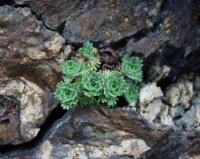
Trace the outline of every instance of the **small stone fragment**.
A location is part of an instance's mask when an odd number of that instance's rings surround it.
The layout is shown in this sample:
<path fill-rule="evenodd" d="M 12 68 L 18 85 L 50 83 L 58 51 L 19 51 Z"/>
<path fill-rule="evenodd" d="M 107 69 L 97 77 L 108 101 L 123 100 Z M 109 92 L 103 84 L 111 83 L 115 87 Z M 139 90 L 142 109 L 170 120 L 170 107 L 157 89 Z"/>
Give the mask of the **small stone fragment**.
<path fill-rule="evenodd" d="M 161 88 L 156 85 L 156 83 L 150 83 L 144 86 L 140 89 L 139 101 L 141 106 L 147 105 L 149 103 L 154 99 L 160 97 L 164 96 L 163 95 Z"/>

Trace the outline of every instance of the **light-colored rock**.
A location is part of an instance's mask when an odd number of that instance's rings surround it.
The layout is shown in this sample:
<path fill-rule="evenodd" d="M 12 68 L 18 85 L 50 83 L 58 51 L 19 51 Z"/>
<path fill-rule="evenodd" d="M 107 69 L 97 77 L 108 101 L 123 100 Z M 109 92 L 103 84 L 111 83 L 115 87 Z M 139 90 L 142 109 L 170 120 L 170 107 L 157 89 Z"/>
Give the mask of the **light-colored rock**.
<path fill-rule="evenodd" d="M 66 47 L 65 45 L 64 51 L 61 52 L 61 53 L 56 59 L 59 64 L 61 64 L 66 60 L 68 59 L 72 52 L 72 46 L 71 45 L 67 45 Z"/>
<path fill-rule="evenodd" d="M 166 105 L 162 111 L 162 113 L 160 115 L 160 121 L 162 125 L 172 126 L 176 126 L 174 124 L 174 122 L 171 115 L 170 114 L 170 107 Z"/>
<path fill-rule="evenodd" d="M 51 159 L 51 152 L 53 148 L 50 142 L 49 141 L 45 141 L 41 146 L 41 151 L 39 153 L 37 157 L 39 158 L 37 159 Z"/>
<path fill-rule="evenodd" d="M 197 96 L 193 101 L 193 107 L 195 108 L 195 112 L 194 116 L 195 116 L 194 122 L 194 126 L 197 127 L 199 127 L 200 125 L 200 96 Z"/>
<path fill-rule="evenodd" d="M 166 94 L 168 102 L 173 106 L 180 105 L 181 105 L 186 109 L 190 107 L 190 102 L 192 98 L 194 93 L 193 92 L 193 83 L 188 81 L 183 81 L 179 82 L 171 86 L 169 90 L 168 90 Z"/>
<path fill-rule="evenodd" d="M 200 126 L 200 105 L 198 105 L 196 109 L 197 109 L 196 112 L 195 118 L 196 116 L 195 121 L 195 125 Z"/>
<path fill-rule="evenodd" d="M 192 155 L 194 156 L 191 156 L 187 159 L 200 159 L 200 155 Z"/>
<path fill-rule="evenodd" d="M 1 80 L 0 89 L 0 94 L 3 95 L 11 96 L 17 99 L 20 103 L 20 133 L 24 140 L 28 141 L 35 137 L 38 133 L 40 129 L 38 124 L 44 121 L 45 115 L 43 105 L 44 107 L 45 94 L 43 90 L 35 84 L 31 82 L 26 80 L 27 79 L 20 77 L 22 78 L 16 79 L 9 79 L 2 81 Z"/>
<path fill-rule="evenodd" d="M 159 113 L 160 113 L 163 108 L 164 105 L 163 104 L 161 100 L 162 99 L 156 99 L 154 100 L 153 101 L 153 102 L 149 104 L 144 108 L 141 110 L 141 115 L 145 118 L 150 122 L 153 123 L 153 122 L 156 118 Z"/>
<path fill-rule="evenodd" d="M 154 99 L 160 97 L 164 96 L 163 95 L 162 91 L 160 87 L 157 87 L 156 83 L 150 83 L 146 85 L 141 88 L 139 98 L 140 105 L 143 106 L 149 103 Z"/>
<path fill-rule="evenodd" d="M 56 33 L 52 36 L 51 37 L 48 41 L 45 41 L 43 45 L 44 47 L 45 48 L 51 51 L 52 53 L 57 54 L 60 50 L 65 41 L 65 39 L 57 33 Z"/>
<path fill-rule="evenodd" d="M 97 146 L 99 145 L 94 146 L 85 144 L 74 144 L 73 146 L 69 144 L 59 145 L 52 145 L 48 140 L 43 143 L 40 147 L 39 152 L 37 156 L 38 159 L 47 159 L 45 158 L 57 159 L 57 157 L 56 156 L 62 157 L 64 159 L 89 159 L 104 158 L 106 159 L 112 157 L 110 156 L 119 155 L 134 155 L 135 157 L 139 157 L 142 153 L 148 150 L 149 148 L 144 141 L 145 140 L 134 138 L 136 139 L 130 138 L 122 140 L 119 144 L 112 144 L 111 143 L 109 147 L 105 147 L 102 145 Z M 57 152 L 61 154 L 57 155 L 55 151 L 54 153 L 55 146 L 61 151 Z"/>

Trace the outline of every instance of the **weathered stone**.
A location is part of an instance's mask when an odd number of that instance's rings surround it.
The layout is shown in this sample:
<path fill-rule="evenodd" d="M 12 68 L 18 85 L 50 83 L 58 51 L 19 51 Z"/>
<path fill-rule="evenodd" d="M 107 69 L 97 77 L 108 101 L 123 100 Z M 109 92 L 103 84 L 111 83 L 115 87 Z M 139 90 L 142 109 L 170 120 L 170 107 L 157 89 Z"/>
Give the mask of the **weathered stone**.
<path fill-rule="evenodd" d="M 16 8 L 9 6 L 0 6 L 0 20 L 2 31 L 0 35 L 0 41 L 1 39 L 0 48 L 0 68 L 2 71 L 2 76 L 6 76 L 13 67 L 19 68 L 21 66 L 26 64 L 27 65 L 34 63 L 35 61 L 48 60 L 54 57 L 59 54 L 61 48 L 65 41 L 58 33 L 49 30 L 44 27 L 43 23 L 37 20 L 35 16 L 32 15 L 30 9 L 26 8 Z"/>
<path fill-rule="evenodd" d="M 131 122 L 133 127 L 138 121 L 144 120 L 139 118 L 139 114 L 134 117 L 131 111 L 129 116 L 124 116 L 121 112 L 129 112 L 121 109 L 114 110 L 110 110 L 102 106 L 102 109 L 97 107 L 92 106 L 90 107 L 80 108 L 74 109 L 77 111 L 72 111 L 68 112 L 65 116 L 54 125 L 48 134 L 45 139 L 39 146 L 36 152 L 35 157 L 39 159 L 48 158 L 56 159 L 59 158 L 64 158 L 71 159 L 75 158 L 79 159 L 98 158 L 112 158 L 112 156 L 121 155 L 130 155 L 135 157 L 139 157 L 142 153 L 146 151 L 150 148 L 147 144 L 148 143 L 154 142 L 159 138 L 158 132 L 152 132 L 152 135 L 158 135 L 157 137 L 152 140 L 152 138 L 146 138 L 143 132 L 144 124 L 148 127 L 145 123 L 141 126 L 129 129 L 129 122 Z M 149 130 L 149 136 L 151 133 L 151 127 Z M 114 115 L 117 118 L 113 119 Z M 98 113 L 102 111 L 103 113 Z M 145 137 L 146 139 L 142 138 Z"/>
<path fill-rule="evenodd" d="M 164 96 L 163 95 L 162 91 L 159 86 L 158 88 L 156 84 L 157 83 L 150 83 L 144 86 L 140 89 L 140 93 L 139 97 L 140 105 L 143 106 L 149 103 L 154 99 L 160 97 Z"/>
<path fill-rule="evenodd" d="M 194 93 L 193 92 L 193 83 L 192 83 L 188 81 L 181 81 L 183 82 L 179 82 L 171 86 L 167 92 L 166 95 L 169 102 L 172 106 L 181 105 L 186 109 L 190 107 L 190 102 L 192 98 Z"/>
<path fill-rule="evenodd" d="M 194 18 L 190 18 L 198 15 L 197 11 L 199 8 L 198 9 L 199 4 L 193 0 L 185 2 L 181 1 L 165 1 L 165 3 L 160 13 L 161 21 L 155 25 L 153 29 L 142 32 L 140 36 L 133 37 L 132 40 L 129 41 L 127 45 L 127 51 L 130 52 L 136 52 L 144 54 L 145 57 L 147 57 L 153 53 L 160 50 L 160 46 L 165 43 L 169 43 L 175 45 L 178 49 L 182 46 L 186 48 L 185 51 L 185 55 L 188 55 L 191 51 L 196 49 L 199 48 L 199 44 L 198 44 L 200 32 L 199 31 L 199 27 L 198 20 Z"/>
<path fill-rule="evenodd" d="M 46 28 L 41 21 L 38 21 L 36 17 L 32 14 L 29 8 L 24 7 L 0 6 L 0 20 L 1 26 L 0 41 L 1 39 L 0 48 L 0 93 L 4 96 L 10 96 L 19 101 L 19 108 L 14 112 L 19 112 L 19 118 L 15 118 L 16 126 L 14 126 L 11 121 L 10 131 L 16 127 L 16 131 L 14 131 L 11 139 L 8 134 L 7 143 L 18 144 L 32 140 L 39 132 L 40 128 L 52 109 L 56 107 L 56 103 L 54 99 L 52 91 L 59 78 L 59 76 L 55 70 L 58 70 L 60 62 L 52 60 L 60 55 L 60 51 L 65 41 L 59 34 Z"/>
<path fill-rule="evenodd" d="M 179 105 L 177 106 L 171 107 L 170 110 L 170 115 L 174 118 L 178 118 L 182 117 L 185 111 L 183 107 Z"/>
<path fill-rule="evenodd" d="M 30 5 L 37 13 L 42 14 L 42 17 L 48 27 L 55 29 L 61 24 L 65 21 L 65 25 L 63 34 L 68 41 L 73 42 L 84 42 L 85 40 L 100 41 L 105 41 L 110 42 L 117 41 L 125 37 L 130 36 L 134 34 L 143 29 L 151 28 L 153 24 L 158 20 L 157 16 L 162 5 L 163 0 L 156 1 L 154 0 L 150 2 L 142 1 L 125 1 L 121 0 L 107 1 L 101 1 L 93 0 L 89 2 L 87 1 L 73 1 L 61 0 L 46 2 L 47 1 L 21 0 L 17 0 L 17 3 L 26 4 Z"/>
<path fill-rule="evenodd" d="M 16 132 L 16 130 L 19 130 L 19 101 L 18 101 L 11 96 L 4 96 L 0 95 L 0 145 L 8 144 L 12 142 L 17 143 L 19 142 L 20 138 L 19 132 Z"/>
<path fill-rule="evenodd" d="M 11 118 L 15 118 L 16 125 L 11 125 L 12 127 L 16 128 L 14 132 L 13 138 L 9 142 L 16 144 L 31 140 L 32 139 L 37 135 L 40 129 L 40 125 L 44 122 L 49 112 L 55 106 L 52 98 L 52 94 L 50 93 L 45 92 L 39 87 L 35 84 L 23 78 L 18 78 L 20 79 L 10 79 L 0 80 L 0 94 L 4 96 L 12 97 L 19 101 L 19 105 L 17 109 L 14 114 L 10 114 Z M 18 110 L 18 118 L 14 116 Z M 16 136 L 21 136 L 18 138 L 14 136 Z"/>
<path fill-rule="evenodd" d="M 164 79 L 169 75 L 170 71 L 170 67 L 169 67 L 165 65 L 161 66 L 157 65 L 153 65 L 152 67 L 151 65 L 151 68 L 149 72 L 148 81 L 154 82 L 158 82 L 162 80 L 163 79 Z"/>
<path fill-rule="evenodd" d="M 9 145 L 0 147 L 0 158 L 4 159 L 71 158 L 97 158 L 128 159 L 137 157 L 143 159 L 182 159 L 194 157 L 198 157 L 200 147 L 199 120 L 199 79 L 193 84 L 183 84 L 185 88 L 180 90 L 179 99 L 174 99 L 178 104 L 171 108 L 169 100 L 165 100 L 165 92 L 161 102 L 162 92 L 181 75 L 187 72 L 197 73 L 200 69 L 199 42 L 199 0 L 177 1 L 168 0 L 150 1 L 139 0 L 131 1 L 114 0 L 102 2 L 94 0 L 88 1 L 56 0 L 43 0 L 39 1 L 29 0 L 15 0 L 16 4 L 12 1 L 0 2 L 0 79 L 6 83 L 12 82 L 18 84 L 27 90 L 24 94 L 15 92 L 14 96 L 4 93 L 0 97 L 0 136 L 1 144 L 17 144 L 25 140 L 28 141 L 35 136 L 49 112 L 55 105 L 52 93 L 60 76 L 60 64 L 74 52 L 69 48 L 62 45 L 66 42 L 59 34 L 64 35 L 68 43 L 74 46 L 75 51 L 84 40 L 96 41 L 95 45 L 102 47 L 110 47 L 118 53 L 138 54 L 142 53 L 144 58 L 144 82 L 158 82 L 160 95 L 151 97 L 140 106 L 136 104 L 133 109 L 126 108 L 108 109 L 104 107 L 93 107 L 76 108 L 66 113 L 64 117 L 55 123 L 50 130 L 46 128 L 46 125 L 42 125 L 46 131 L 44 136 L 40 135 L 29 143 L 15 146 Z M 153 116 L 148 116 L 149 120 L 161 127 L 158 129 L 133 110 L 138 110 L 147 106 Z M 20 134 L 20 123 L 22 119 L 29 128 L 22 125 L 27 134 Z M 7 93 L 17 89 L 10 84 Z M 39 106 L 44 96 L 46 105 Z M 23 108 L 23 119 L 18 108 Z M 186 82 L 191 83 L 195 80 L 187 78 Z M 175 126 L 183 127 L 185 131 L 179 129 Z M 32 113 L 37 114 L 35 120 Z M 5 6 L 6 3 L 15 7 Z M 33 124 L 27 116 L 31 117 Z M 26 110 L 24 106 L 31 108 Z M 194 85 L 194 89 L 189 86 Z"/>
<path fill-rule="evenodd" d="M 185 113 L 182 118 L 181 118 L 177 120 L 176 121 L 176 125 L 180 127 L 183 127 L 185 129 L 190 129 L 194 127 L 196 115 L 194 115 L 198 112 L 197 111 L 195 107 L 192 107 L 186 112 Z"/>
<path fill-rule="evenodd" d="M 168 105 L 165 105 L 163 110 L 162 111 L 160 115 L 160 121 L 161 125 L 166 125 L 172 127 L 174 126 L 174 122 L 171 115 L 170 114 L 170 110 L 168 109 L 170 109 Z"/>
<path fill-rule="evenodd" d="M 141 112 L 140 112 L 142 116 L 150 122 L 153 123 L 155 119 L 156 119 L 158 115 L 161 111 L 162 110 L 164 105 L 163 104 L 161 100 L 162 99 L 156 99 L 154 100 L 145 107 L 146 108 L 141 108 Z"/>

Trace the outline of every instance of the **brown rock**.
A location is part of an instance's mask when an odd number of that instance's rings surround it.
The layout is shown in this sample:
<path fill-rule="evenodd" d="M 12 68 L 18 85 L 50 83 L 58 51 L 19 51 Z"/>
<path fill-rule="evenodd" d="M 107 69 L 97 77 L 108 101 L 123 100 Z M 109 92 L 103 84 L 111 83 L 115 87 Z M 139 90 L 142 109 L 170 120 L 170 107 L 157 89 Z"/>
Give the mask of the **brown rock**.
<path fill-rule="evenodd" d="M 74 1 L 70 0 L 45 1 L 23 0 L 17 0 L 17 3 L 22 4 L 29 4 L 38 14 L 38 12 L 42 14 L 42 17 L 48 27 L 55 29 L 61 24 L 65 21 L 65 25 L 63 34 L 65 38 L 71 42 L 84 42 L 85 40 L 98 41 L 103 41 L 112 42 L 117 41 L 125 37 L 130 36 L 145 28 L 150 28 L 157 20 L 158 13 L 161 7 L 163 0 L 154 0 L 150 2 L 144 1 L 125 1 L 121 0 L 107 1 L 99 1 L 95 0 L 89 1 L 80 1 L 76 0 Z"/>

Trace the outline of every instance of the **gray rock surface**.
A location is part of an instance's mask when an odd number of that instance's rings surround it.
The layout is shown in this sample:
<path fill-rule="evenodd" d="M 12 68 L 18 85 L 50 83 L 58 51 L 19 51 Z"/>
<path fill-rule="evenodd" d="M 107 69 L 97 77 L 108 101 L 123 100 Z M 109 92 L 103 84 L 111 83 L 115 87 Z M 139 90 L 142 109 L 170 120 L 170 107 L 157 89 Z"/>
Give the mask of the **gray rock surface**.
<path fill-rule="evenodd" d="M 149 103 L 154 99 L 160 97 L 164 96 L 163 95 L 162 91 L 160 87 L 157 87 L 156 83 L 150 83 L 148 84 L 143 86 L 140 90 L 139 101 L 141 106 L 144 106 Z"/>

